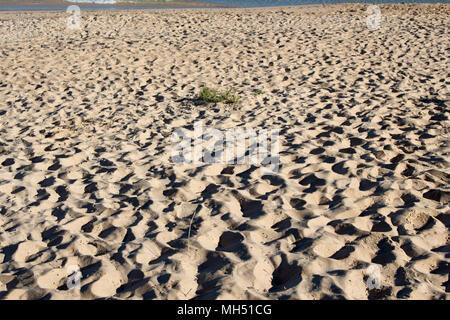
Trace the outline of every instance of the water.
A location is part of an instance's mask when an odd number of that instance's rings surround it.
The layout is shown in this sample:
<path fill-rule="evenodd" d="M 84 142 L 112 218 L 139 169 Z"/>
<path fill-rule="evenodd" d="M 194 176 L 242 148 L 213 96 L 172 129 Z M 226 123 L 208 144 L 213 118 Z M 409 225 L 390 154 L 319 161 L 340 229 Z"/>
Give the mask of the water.
<path fill-rule="evenodd" d="M 170 4 L 171 0 L 80 0 L 66 0 L 59 4 L 55 4 L 54 0 L 47 1 L 43 0 L 31 5 L 18 3 L 17 1 L 12 1 L 4 0 L 0 2 L 0 11 L 33 11 L 66 10 L 69 5 L 74 4 L 79 5 L 81 9 L 98 10 L 133 9 L 142 9 L 171 8 Z M 287 6 L 307 4 L 325 4 L 348 3 L 397 3 L 401 2 L 412 3 L 450 3 L 450 0 L 405 0 L 401 1 L 393 0 L 173 0 L 177 2 L 190 2 L 223 5 L 233 7 L 255 7 L 278 6 Z M 183 8 L 183 6 L 177 6 L 177 8 Z M 120 2 L 120 7 L 116 4 Z M 123 4 L 130 3 L 130 5 Z"/>
<path fill-rule="evenodd" d="M 118 6 L 113 4 L 100 4 L 95 6 L 89 5 L 83 5 L 83 3 L 73 2 L 72 3 L 68 2 L 67 5 L 53 4 L 36 4 L 30 5 L 24 4 L 12 5 L 4 4 L 0 5 L 0 12 L 3 11 L 66 11 L 69 5 L 75 4 L 79 6 L 81 10 L 106 10 L 129 9 L 148 9 L 169 8 L 173 8 L 173 6 L 155 5 L 148 4 L 142 5 L 122 5 Z M 184 7 L 182 6 L 178 6 L 175 8 L 189 8 L 189 6 Z"/>
<path fill-rule="evenodd" d="M 398 3 L 402 2 L 409 3 L 449 3 L 450 0 L 409 0 L 400 1 L 392 0 L 383 0 L 379 1 L 375 0 L 213 0 L 209 1 L 198 1 L 201 2 L 207 2 L 221 4 L 226 4 L 234 6 L 254 7 L 263 6 L 286 6 L 308 4 L 326 4 L 349 3 Z"/>
<path fill-rule="evenodd" d="M 322 0 L 172 0 L 178 2 L 192 2 L 214 4 L 220 4 L 239 7 L 243 6 L 247 7 L 264 6 L 283 6 L 307 4 L 319 4 L 342 3 L 398 3 L 402 2 L 411 3 L 449 3 L 450 0 L 406 0 L 402 1 L 394 0 Z M 128 2 L 133 3 L 145 3 L 149 4 L 157 2 L 160 3 L 169 3 L 173 1 L 169 0 L 167 1 L 155 0 L 87 0 L 66 0 L 69 2 L 86 3 L 90 3 L 94 2 L 99 4 L 104 3 Z"/>

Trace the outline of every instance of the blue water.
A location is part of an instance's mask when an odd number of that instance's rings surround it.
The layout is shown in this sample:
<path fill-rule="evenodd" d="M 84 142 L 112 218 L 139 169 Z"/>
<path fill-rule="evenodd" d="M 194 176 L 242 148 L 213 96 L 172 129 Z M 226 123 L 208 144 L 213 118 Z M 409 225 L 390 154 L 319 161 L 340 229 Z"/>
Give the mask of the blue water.
<path fill-rule="evenodd" d="M 69 5 L 75 4 L 79 6 L 81 10 L 106 10 L 129 9 L 147 9 L 170 8 L 175 8 L 170 6 L 157 5 L 159 6 L 151 5 L 138 5 L 128 6 L 126 5 L 116 6 L 113 4 L 109 5 L 109 4 L 93 6 L 87 6 L 82 4 L 76 3 L 69 3 L 66 5 L 48 5 L 44 4 L 32 5 L 10 5 L 0 6 L 0 11 L 66 11 Z M 188 6 L 184 7 L 180 6 L 175 7 L 177 8 L 189 8 Z"/>
<path fill-rule="evenodd" d="M 450 0 L 406 0 L 402 1 L 390 0 L 383 0 L 379 1 L 375 0 L 216 0 L 204 1 L 200 0 L 199 2 L 203 2 L 221 4 L 225 4 L 233 6 L 242 7 L 248 7 L 271 6 L 286 6 L 308 4 L 326 4 L 349 3 L 398 3 L 402 2 L 409 3 L 450 3 Z"/>
<path fill-rule="evenodd" d="M 29 5 L 13 3 L 0 6 L 0 11 L 47 11 L 52 10 L 65 11 L 70 4 L 77 4 L 81 9 L 98 10 L 133 9 L 152 9 L 164 7 L 166 8 L 173 8 L 170 5 L 170 0 L 166 1 L 169 5 L 164 6 L 165 1 L 155 0 L 80 0 L 66 0 L 67 5 L 59 5 L 49 4 L 42 0 L 39 4 Z M 325 4 L 348 3 L 398 3 L 402 2 L 409 3 L 450 3 L 450 0 L 405 0 L 401 1 L 393 0 L 172 0 L 179 2 L 191 2 L 222 5 L 234 7 L 256 7 L 279 6 L 287 6 L 307 4 Z M 129 2 L 134 4 L 129 6 L 125 5 L 115 5 L 115 1 L 120 2 Z M 178 5 L 177 8 L 184 8 Z M 92 6 L 93 2 L 97 5 Z M 92 5 L 85 5 L 88 3 Z"/>

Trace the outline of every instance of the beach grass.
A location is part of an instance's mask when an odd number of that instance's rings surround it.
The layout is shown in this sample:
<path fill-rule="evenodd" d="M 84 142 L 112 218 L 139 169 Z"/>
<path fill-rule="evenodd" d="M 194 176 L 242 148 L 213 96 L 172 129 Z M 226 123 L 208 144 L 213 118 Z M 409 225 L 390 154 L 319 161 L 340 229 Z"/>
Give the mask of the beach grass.
<path fill-rule="evenodd" d="M 204 86 L 201 90 L 197 97 L 199 99 L 207 103 L 218 103 L 223 102 L 229 104 L 233 104 L 238 102 L 239 101 L 239 97 L 237 95 L 235 90 L 231 89 L 229 89 L 224 92 Z"/>
<path fill-rule="evenodd" d="M 253 92 L 254 97 L 255 96 L 256 96 L 264 94 L 265 92 L 261 90 L 257 89 Z"/>

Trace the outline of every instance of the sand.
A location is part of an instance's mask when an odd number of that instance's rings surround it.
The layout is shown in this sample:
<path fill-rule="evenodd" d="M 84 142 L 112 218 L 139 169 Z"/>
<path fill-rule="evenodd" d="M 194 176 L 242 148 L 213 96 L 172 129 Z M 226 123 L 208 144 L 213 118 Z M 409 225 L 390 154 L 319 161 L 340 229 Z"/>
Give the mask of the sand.
<path fill-rule="evenodd" d="M 210 9 L 92 12 L 81 12 L 83 30 L 67 30 L 65 12 L 0 13 L 0 298 L 9 299 L 449 299 L 449 263 L 450 184 L 449 165 L 449 5 L 381 5 L 381 29 L 371 30 L 366 26 L 367 4 L 254 9 Z M 205 164 L 173 163 L 171 133 L 182 127 L 189 129 L 198 120 L 206 127 L 221 130 L 242 127 L 280 131 L 280 169 L 273 175 L 263 175 L 254 164 Z M 240 98 L 238 104 L 202 103 L 195 98 L 202 85 L 220 89 L 235 88 Z"/>

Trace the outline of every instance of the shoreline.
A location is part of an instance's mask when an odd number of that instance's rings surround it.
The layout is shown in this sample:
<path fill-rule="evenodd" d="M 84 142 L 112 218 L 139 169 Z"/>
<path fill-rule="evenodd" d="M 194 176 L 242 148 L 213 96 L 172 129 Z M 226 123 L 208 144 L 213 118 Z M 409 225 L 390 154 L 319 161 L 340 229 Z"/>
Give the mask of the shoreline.
<path fill-rule="evenodd" d="M 185 3 L 177 3 L 173 6 L 130 6 L 132 7 L 124 6 L 113 7 L 105 10 L 99 7 L 92 6 L 80 7 L 81 11 L 93 14 L 110 14 L 123 12 L 134 13 L 145 13 L 161 11 L 166 11 L 171 12 L 176 11 L 182 12 L 185 10 L 195 12 L 223 10 L 233 12 L 245 12 L 287 10 L 293 11 L 300 10 L 306 10 L 306 13 L 313 15 L 319 13 L 328 14 L 337 10 L 338 13 L 343 13 L 356 16 L 361 15 L 368 15 L 366 10 L 371 4 L 362 2 L 354 3 L 318 4 L 308 4 L 252 7 L 219 7 L 212 6 L 204 7 L 192 1 L 191 6 L 181 6 Z M 377 6 L 387 9 L 387 13 L 391 15 L 393 11 L 400 13 L 406 13 L 424 8 L 431 8 L 434 13 L 440 15 L 440 9 L 446 10 L 450 4 L 444 3 L 408 3 L 400 2 L 398 3 L 386 3 L 376 4 Z M 0 9 L 0 15 L 29 14 L 64 14 L 67 7 L 61 7 L 60 9 L 52 10 L 6 10 L 4 11 Z M 350 8 L 356 8 L 356 11 L 348 10 Z"/>
<path fill-rule="evenodd" d="M 327 3 L 312 3 L 281 5 L 265 5 L 243 6 L 229 5 L 217 3 L 187 2 L 175 2 L 137 3 L 120 2 L 112 4 L 106 4 L 82 3 L 70 2 L 59 0 L 52 0 L 47 4 L 37 3 L 37 1 L 28 1 L 24 3 L 15 4 L 5 0 L 0 0 L 0 13 L 9 12 L 56 12 L 65 11 L 70 5 L 78 5 L 82 11 L 96 11 L 151 10 L 178 9 L 250 9 L 279 8 L 312 7 L 348 6 L 357 5 L 363 5 L 367 6 L 372 5 L 407 5 L 445 5 L 448 3 L 442 2 L 437 3 L 433 2 L 406 2 L 400 1 L 392 3 L 388 2 L 375 3 L 367 2 L 347 2 L 337 3 L 333 2 Z"/>
<path fill-rule="evenodd" d="M 11 3 L 5 0 L 0 0 L 0 12 L 44 12 L 65 11 L 69 6 L 74 5 L 78 6 L 81 10 L 92 11 L 141 10 L 167 9 L 210 8 L 229 8 L 229 6 L 218 4 L 213 4 L 194 2 L 166 2 L 144 3 L 129 3 L 123 2 L 111 4 L 78 3 L 54 0 L 44 4 L 31 1 L 23 3 Z"/>

